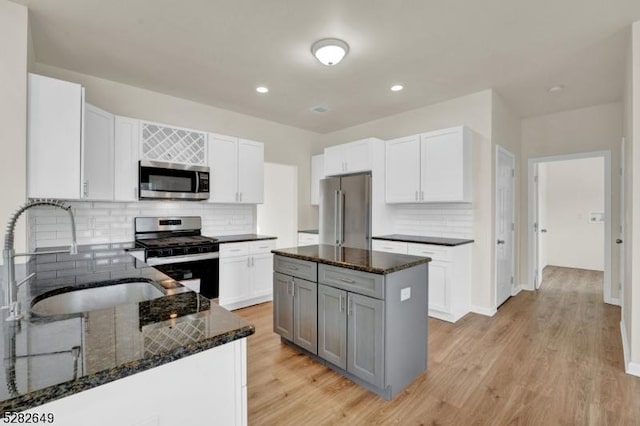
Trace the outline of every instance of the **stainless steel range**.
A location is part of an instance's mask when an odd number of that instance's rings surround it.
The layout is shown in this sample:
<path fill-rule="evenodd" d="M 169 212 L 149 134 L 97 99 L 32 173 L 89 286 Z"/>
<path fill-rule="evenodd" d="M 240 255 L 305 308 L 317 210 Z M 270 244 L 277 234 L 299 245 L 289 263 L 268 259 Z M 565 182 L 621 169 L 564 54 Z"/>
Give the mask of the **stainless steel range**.
<path fill-rule="evenodd" d="M 144 261 L 177 281 L 211 299 L 218 297 L 219 286 L 218 281 L 218 272 L 219 244 L 216 239 L 207 237 L 201 235 L 201 218 L 196 216 L 176 217 L 136 217 L 134 222 L 135 238 L 136 247 L 144 248 Z"/>

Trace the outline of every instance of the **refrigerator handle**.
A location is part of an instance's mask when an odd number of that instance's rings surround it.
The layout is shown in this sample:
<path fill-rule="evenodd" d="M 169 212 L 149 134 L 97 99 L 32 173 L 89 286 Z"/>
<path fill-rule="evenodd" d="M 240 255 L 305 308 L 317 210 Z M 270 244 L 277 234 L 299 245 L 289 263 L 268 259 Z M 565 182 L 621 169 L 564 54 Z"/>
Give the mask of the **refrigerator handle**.
<path fill-rule="evenodd" d="M 337 246 L 342 246 L 344 239 L 344 193 L 340 190 L 335 192 L 336 201 L 335 204 L 335 240 Z"/>
<path fill-rule="evenodd" d="M 335 202 L 334 203 L 334 240 L 336 245 L 340 245 L 339 236 L 338 238 L 340 226 L 339 221 L 341 218 L 339 217 L 340 205 L 340 191 L 336 190 L 334 193 Z"/>

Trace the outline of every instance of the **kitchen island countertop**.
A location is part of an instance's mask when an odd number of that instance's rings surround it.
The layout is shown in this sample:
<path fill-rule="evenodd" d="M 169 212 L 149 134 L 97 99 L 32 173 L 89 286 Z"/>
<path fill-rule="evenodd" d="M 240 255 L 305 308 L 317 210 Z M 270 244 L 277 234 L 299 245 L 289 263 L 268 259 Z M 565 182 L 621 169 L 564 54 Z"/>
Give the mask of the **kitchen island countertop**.
<path fill-rule="evenodd" d="M 349 269 L 362 271 L 377 274 L 387 274 L 395 272 L 425 263 L 430 262 L 432 258 L 389 253 L 355 248 L 342 247 L 342 248 L 329 245 L 311 245 L 271 250 L 273 254 L 336 266 Z"/>

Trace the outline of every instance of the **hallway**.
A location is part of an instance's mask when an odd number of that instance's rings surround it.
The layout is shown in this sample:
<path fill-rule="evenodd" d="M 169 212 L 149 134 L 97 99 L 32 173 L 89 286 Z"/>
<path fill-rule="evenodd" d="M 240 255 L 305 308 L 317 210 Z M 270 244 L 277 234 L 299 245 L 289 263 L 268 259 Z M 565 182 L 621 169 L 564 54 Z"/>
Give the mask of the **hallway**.
<path fill-rule="evenodd" d="M 391 424 L 486 425 L 520 424 L 533 425 L 578 424 L 611 424 L 640 425 L 640 378 L 624 374 L 619 322 L 620 308 L 602 303 L 602 272 L 548 266 L 545 270 L 544 288 L 536 292 L 523 291 L 506 302 L 492 318 L 470 313 L 455 324 L 429 319 L 429 351 L 428 370 L 391 402 L 387 402 L 281 343 L 278 336 L 272 332 L 271 302 L 235 311 L 256 325 L 256 334 L 248 339 L 248 389 L 249 423 L 253 425 L 281 424 Z"/>

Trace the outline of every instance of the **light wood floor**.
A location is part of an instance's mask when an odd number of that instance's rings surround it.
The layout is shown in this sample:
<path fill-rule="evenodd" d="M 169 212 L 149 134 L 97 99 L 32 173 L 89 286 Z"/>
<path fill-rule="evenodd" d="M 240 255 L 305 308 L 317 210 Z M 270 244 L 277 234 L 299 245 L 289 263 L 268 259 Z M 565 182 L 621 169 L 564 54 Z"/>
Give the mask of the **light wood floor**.
<path fill-rule="evenodd" d="M 256 325 L 256 333 L 248 341 L 248 392 L 249 424 L 254 425 L 376 424 L 473 425 L 640 425 L 640 378 L 624 374 L 619 322 L 621 309 L 602 303 L 602 273 L 557 267 L 546 267 L 542 290 L 535 292 L 524 291 L 504 303 L 493 318 L 470 313 L 454 325 L 434 319 L 429 320 L 428 370 L 392 401 L 386 401 L 281 343 L 278 336 L 272 332 L 271 302 L 236 311 Z"/>

